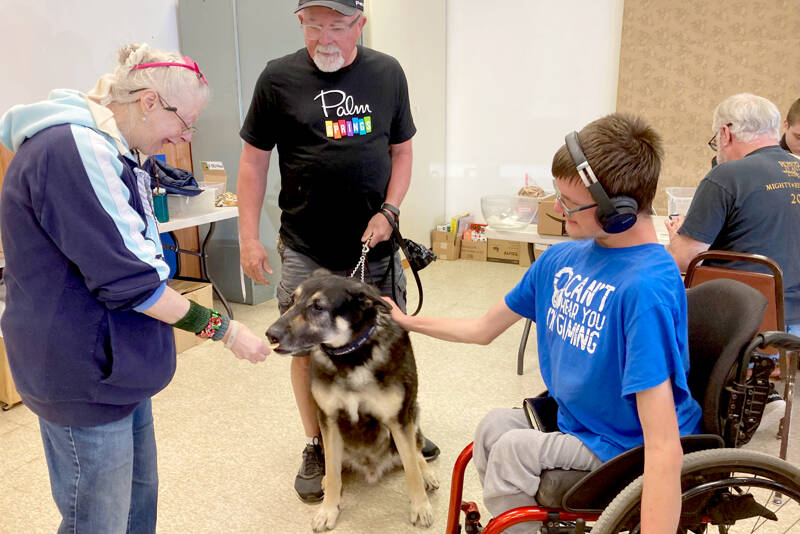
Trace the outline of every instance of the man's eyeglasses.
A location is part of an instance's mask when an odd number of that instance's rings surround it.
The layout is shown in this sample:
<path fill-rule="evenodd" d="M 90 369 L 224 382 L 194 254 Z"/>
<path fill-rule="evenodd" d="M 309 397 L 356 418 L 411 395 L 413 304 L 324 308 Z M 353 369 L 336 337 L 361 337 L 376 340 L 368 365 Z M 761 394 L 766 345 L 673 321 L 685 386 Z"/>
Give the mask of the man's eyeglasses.
<path fill-rule="evenodd" d="M 581 211 L 593 208 L 598 206 L 597 202 L 588 205 L 580 206 L 574 209 L 570 209 L 566 206 L 559 190 L 554 179 L 553 183 L 555 191 L 555 195 L 557 200 L 561 206 L 566 215 L 569 216 Z"/>
<path fill-rule="evenodd" d="M 189 126 L 183 118 L 177 113 L 177 108 L 168 104 L 158 92 L 155 92 L 163 109 L 170 112 L 174 113 L 184 127 L 179 135 L 196 134 L 198 130 L 195 126 Z M 141 88 L 134 90 L 130 91 L 130 95 L 135 93 L 147 89 L 145 88 Z"/>
<path fill-rule="evenodd" d="M 344 25 L 335 25 L 325 28 L 317 25 L 305 24 L 301 24 L 305 35 L 307 38 L 315 40 L 321 38 L 324 32 L 327 31 L 335 41 L 336 40 L 343 38 L 361 18 L 361 13 L 350 24 Z"/>
<path fill-rule="evenodd" d="M 717 136 L 719 132 L 718 130 L 712 137 L 708 142 L 708 146 L 715 152 L 719 151 L 718 150 Z M 724 126 L 727 126 L 729 129 L 731 125 L 732 127 L 732 123 L 728 123 Z"/>

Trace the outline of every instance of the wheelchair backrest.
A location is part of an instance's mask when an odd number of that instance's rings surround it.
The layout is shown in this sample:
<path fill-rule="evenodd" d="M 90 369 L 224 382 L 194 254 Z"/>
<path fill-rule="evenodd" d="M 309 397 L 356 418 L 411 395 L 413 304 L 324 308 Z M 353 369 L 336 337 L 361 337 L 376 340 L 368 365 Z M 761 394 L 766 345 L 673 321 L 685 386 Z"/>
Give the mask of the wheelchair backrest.
<path fill-rule="evenodd" d="M 703 410 L 703 433 L 722 435 L 720 407 L 728 382 L 739 372 L 741 359 L 750 357 L 746 350 L 749 343 L 758 332 L 768 301 L 760 292 L 745 284 L 731 279 L 715 279 L 703 283 L 687 290 L 688 312 L 688 337 L 690 360 L 689 385 L 693 396 L 700 403 Z"/>

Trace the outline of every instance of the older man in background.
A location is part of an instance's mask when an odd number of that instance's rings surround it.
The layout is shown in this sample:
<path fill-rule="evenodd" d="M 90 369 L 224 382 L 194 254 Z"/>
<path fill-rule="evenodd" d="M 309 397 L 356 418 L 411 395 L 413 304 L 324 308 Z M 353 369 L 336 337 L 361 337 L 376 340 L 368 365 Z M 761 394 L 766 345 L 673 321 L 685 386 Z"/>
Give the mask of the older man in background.
<path fill-rule="evenodd" d="M 800 226 L 800 160 L 779 146 L 781 115 L 775 104 L 765 98 L 753 94 L 743 93 L 728 97 L 718 105 L 713 114 L 712 128 L 714 135 L 708 144 L 717 154 L 718 164 L 701 180 L 686 217 L 666 221 L 670 236 L 669 250 L 683 272 L 697 254 L 710 249 L 760 254 L 775 260 L 783 270 L 786 330 L 800 335 L 800 240 L 796 231 Z M 773 392 L 762 425 L 774 419 L 771 414 L 781 414 L 785 405 L 778 395 Z M 730 268 L 763 272 L 763 267 L 751 263 L 708 260 L 704 264 L 723 265 Z"/>

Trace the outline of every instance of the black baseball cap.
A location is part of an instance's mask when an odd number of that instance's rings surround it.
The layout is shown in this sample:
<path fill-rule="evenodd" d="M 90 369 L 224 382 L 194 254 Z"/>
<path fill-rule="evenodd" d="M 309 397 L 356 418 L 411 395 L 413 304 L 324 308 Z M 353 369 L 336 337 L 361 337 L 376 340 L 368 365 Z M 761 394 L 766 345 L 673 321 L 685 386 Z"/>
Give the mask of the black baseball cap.
<path fill-rule="evenodd" d="M 319 6 L 332 9 L 346 16 L 352 16 L 358 11 L 363 12 L 364 0 L 299 0 L 298 7 L 295 11 L 295 13 L 307 7 Z"/>

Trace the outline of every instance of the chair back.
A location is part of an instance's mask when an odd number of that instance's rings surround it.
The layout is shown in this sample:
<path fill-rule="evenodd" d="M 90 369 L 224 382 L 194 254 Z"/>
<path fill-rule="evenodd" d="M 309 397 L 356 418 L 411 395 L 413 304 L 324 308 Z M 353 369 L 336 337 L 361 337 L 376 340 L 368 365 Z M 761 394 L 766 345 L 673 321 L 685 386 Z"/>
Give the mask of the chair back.
<path fill-rule="evenodd" d="M 759 331 L 781 331 L 785 330 L 783 280 L 782 268 L 773 260 L 762 255 L 731 251 L 711 250 L 699 254 L 689 263 L 684 280 L 685 287 L 690 288 L 709 280 L 719 278 L 728 278 L 740 281 L 754 288 L 763 294 L 767 299 L 767 307 Z M 733 263 L 731 267 L 710 266 L 701 264 L 705 260 L 724 260 L 732 262 L 743 262 L 763 266 L 769 273 L 748 271 L 741 269 L 742 263 Z M 773 354 L 777 354 L 779 350 L 767 347 L 763 352 Z"/>
<path fill-rule="evenodd" d="M 755 289 L 741 282 L 726 278 L 721 278 L 708 281 L 687 290 L 688 330 L 688 339 L 690 359 L 689 385 L 692 395 L 700 404 L 703 410 L 703 432 L 718 435 L 722 434 L 720 405 L 724 389 L 731 375 L 737 371 L 739 359 L 744 357 L 749 343 L 759 331 L 767 304 L 767 298 Z"/>

